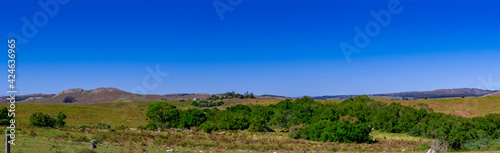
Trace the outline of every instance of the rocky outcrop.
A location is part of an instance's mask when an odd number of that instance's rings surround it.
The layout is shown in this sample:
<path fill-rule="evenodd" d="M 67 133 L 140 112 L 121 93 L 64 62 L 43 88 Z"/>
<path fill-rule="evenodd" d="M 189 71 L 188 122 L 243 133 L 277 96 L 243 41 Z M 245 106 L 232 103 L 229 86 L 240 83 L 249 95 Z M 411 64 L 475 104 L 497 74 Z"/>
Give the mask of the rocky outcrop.
<path fill-rule="evenodd" d="M 66 94 L 82 94 L 86 92 L 84 89 L 80 88 L 74 88 L 72 89 L 68 89 L 60 92 L 55 96 L 59 95 Z"/>
<path fill-rule="evenodd" d="M 124 92 L 121 90 L 116 88 L 108 87 L 102 87 L 98 88 L 91 90 L 89 94 L 95 94 L 105 92 L 110 92 L 117 91 Z"/>

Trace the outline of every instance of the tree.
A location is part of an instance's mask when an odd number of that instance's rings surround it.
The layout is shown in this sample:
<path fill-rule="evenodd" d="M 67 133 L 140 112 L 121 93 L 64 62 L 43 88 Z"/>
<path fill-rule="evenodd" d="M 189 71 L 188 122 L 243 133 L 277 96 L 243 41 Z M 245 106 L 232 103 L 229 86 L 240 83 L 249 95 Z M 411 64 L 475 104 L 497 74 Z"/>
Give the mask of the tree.
<path fill-rule="evenodd" d="M 249 92 L 247 90 L 244 94 L 245 99 L 246 98 L 249 98 Z"/>
<path fill-rule="evenodd" d="M 249 96 L 249 98 L 255 98 L 254 94 L 252 93 L 250 93 Z"/>
<path fill-rule="evenodd" d="M 179 125 L 180 112 L 176 107 L 175 105 L 168 103 L 156 103 L 152 104 L 148 107 L 147 116 L 150 120 L 150 121 L 147 127 L 149 129 L 155 129 L 159 127 L 162 128 L 177 127 L 178 123 Z"/>
<path fill-rule="evenodd" d="M 67 118 L 67 117 L 64 113 L 60 112 L 59 113 L 56 117 L 57 118 L 55 122 L 55 127 L 60 127 L 58 128 L 64 127 L 64 126 L 66 122 L 63 120 Z"/>

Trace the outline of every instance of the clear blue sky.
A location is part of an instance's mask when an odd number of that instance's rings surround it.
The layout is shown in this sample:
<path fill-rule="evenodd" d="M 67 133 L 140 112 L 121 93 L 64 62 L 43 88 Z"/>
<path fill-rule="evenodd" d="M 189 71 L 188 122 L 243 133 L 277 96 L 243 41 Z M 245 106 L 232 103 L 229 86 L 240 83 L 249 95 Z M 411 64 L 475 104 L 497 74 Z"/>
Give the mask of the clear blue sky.
<path fill-rule="evenodd" d="M 399 14 L 392 14 L 390 22 L 357 54 L 352 54 L 348 63 L 339 45 L 342 41 L 353 46 L 356 34 L 354 27 L 359 26 L 363 31 L 366 24 L 376 20 L 369 11 L 388 10 L 389 0 L 368 1 L 356 0 L 276 1 L 244 0 L 238 5 L 233 6 L 226 0 L 220 0 L 221 4 L 229 5 L 234 10 L 225 12 L 221 21 L 211 0 L 195 1 L 167 1 L 161 0 L 123 1 L 71 0 L 65 5 L 58 3 L 58 12 L 50 16 L 36 1 L 22 0 L 5 0 L 0 7 L 2 12 L 0 31 L 6 44 L 10 32 L 23 37 L 24 17 L 33 23 L 33 16 L 38 16 L 39 23 L 38 32 L 24 44 L 18 41 L 17 64 L 17 84 L 20 94 L 41 93 L 55 93 L 68 88 L 77 88 L 91 89 L 99 87 L 115 87 L 131 92 L 135 86 L 141 87 L 143 78 L 149 74 L 145 67 L 159 65 L 161 71 L 170 73 L 157 87 L 146 92 L 153 94 L 195 92 L 217 93 L 232 91 L 240 92 L 251 91 L 257 94 L 273 94 L 289 96 L 386 93 L 391 92 L 430 90 L 446 88 L 486 88 L 477 77 L 492 75 L 493 81 L 500 81 L 499 67 L 500 63 L 500 2 L 493 0 L 465 1 L 401 0 Z M 43 13 L 48 16 L 46 24 L 41 24 Z M 6 79 L 1 85 L 7 90 Z M 155 83 L 152 78 L 149 83 Z"/>

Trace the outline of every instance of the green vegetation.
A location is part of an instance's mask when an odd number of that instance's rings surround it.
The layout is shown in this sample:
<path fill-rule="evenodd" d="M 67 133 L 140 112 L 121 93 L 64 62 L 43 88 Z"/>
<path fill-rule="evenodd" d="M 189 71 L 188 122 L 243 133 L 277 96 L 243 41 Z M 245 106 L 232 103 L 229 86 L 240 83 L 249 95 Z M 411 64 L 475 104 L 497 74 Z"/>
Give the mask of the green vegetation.
<path fill-rule="evenodd" d="M 67 123 L 63 120 L 66 119 L 66 115 L 61 112 L 57 115 L 55 119 L 46 114 L 39 112 L 32 114 L 32 116 L 30 118 L 30 124 L 31 126 L 42 127 L 56 127 L 61 128 L 59 127 L 64 127 L 65 123 Z"/>
<path fill-rule="evenodd" d="M 198 101 L 189 101 L 192 103 L 190 104 L 196 107 L 214 107 L 223 105 L 225 103 L 222 101 L 217 102 L 210 100 L 211 101 L 205 100 L 198 100 L 200 101 L 196 100 Z"/>
<path fill-rule="evenodd" d="M 152 130 L 159 128 L 185 128 L 198 127 L 202 130 L 209 133 L 215 130 L 245 130 L 266 132 L 274 129 L 287 131 L 291 127 L 295 125 L 306 124 L 304 131 L 296 131 L 305 134 L 294 135 L 293 138 L 298 138 L 321 141 L 338 142 L 356 142 L 361 143 L 370 141 L 369 137 L 370 129 L 366 122 L 358 122 L 358 118 L 349 116 L 348 112 L 343 113 L 346 117 L 341 115 L 331 114 L 331 110 L 325 110 L 323 104 L 317 102 L 307 97 L 293 101 L 289 99 L 285 100 L 274 105 L 250 107 L 246 105 L 238 105 L 226 108 L 226 110 L 212 109 L 203 109 L 204 114 L 196 113 L 190 113 L 194 110 L 187 110 L 183 111 L 168 103 L 158 103 L 149 105 L 148 114 L 150 122 L 146 127 Z M 189 124 L 194 120 L 196 124 Z"/>
<path fill-rule="evenodd" d="M 9 117 L 9 113 L 7 108 L 5 107 L 1 108 L 0 109 L 0 125 L 9 125 L 11 124 L 10 121 L 12 118 L 13 117 Z"/>
<path fill-rule="evenodd" d="M 371 128 L 384 132 L 397 133 L 407 133 L 413 136 L 422 136 L 428 138 L 441 140 L 448 143 L 455 150 L 474 148 L 467 144 L 487 144 L 500 138 L 500 114 L 491 114 L 484 117 L 467 118 L 439 113 L 435 113 L 425 104 L 416 105 L 412 107 L 394 103 L 387 104 L 375 101 L 367 96 L 359 96 L 342 101 L 337 104 L 323 104 L 307 97 L 295 100 L 287 99 L 275 104 L 267 106 L 260 106 L 250 107 L 246 105 L 239 105 L 228 107 L 224 110 L 214 109 L 203 109 L 204 115 L 199 112 L 193 116 L 186 112 L 191 110 L 178 110 L 175 105 L 167 103 L 158 103 L 149 105 L 148 114 L 150 122 L 146 127 L 151 130 L 159 128 L 190 128 L 195 127 L 208 133 L 217 130 L 232 130 L 269 131 L 282 131 L 291 132 L 290 137 L 297 139 L 303 139 L 328 142 L 353 142 L 360 143 L 371 142 L 370 136 Z M 197 124 L 185 124 L 194 120 Z M 185 114 L 181 119 L 180 114 Z"/>
<path fill-rule="evenodd" d="M 233 91 L 231 92 L 227 92 L 223 94 L 217 94 L 213 95 L 208 99 L 211 100 L 220 100 L 236 98 L 242 99 L 249 98 L 255 98 L 255 95 L 253 93 L 249 93 L 248 91 L 242 95 L 243 94 L 236 93 Z"/>

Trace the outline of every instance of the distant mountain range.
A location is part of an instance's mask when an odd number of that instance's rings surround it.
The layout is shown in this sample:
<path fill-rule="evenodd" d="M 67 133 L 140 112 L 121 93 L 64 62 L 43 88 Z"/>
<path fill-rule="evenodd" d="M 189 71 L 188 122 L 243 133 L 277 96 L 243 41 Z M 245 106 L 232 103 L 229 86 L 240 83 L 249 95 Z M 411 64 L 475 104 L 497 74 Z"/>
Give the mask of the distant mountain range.
<path fill-rule="evenodd" d="M 43 94 L 38 93 L 38 94 L 21 95 L 16 95 L 16 101 L 30 100 L 39 99 L 50 98 L 55 96 L 57 94 Z M 6 99 L 10 97 L 8 96 L 2 96 L 4 97 L 0 97 L 0 103 L 7 103 L 10 101 Z"/>
<path fill-rule="evenodd" d="M 63 90 L 57 94 L 41 94 L 19 95 L 16 96 L 16 101 L 20 101 L 22 103 L 63 103 L 67 97 L 72 97 L 72 100 L 69 102 L 66 100 L 67 103 L 91 103 L 114 102 L 154 101 L 184 100 L 199 99 L 206 99 L 210 97 L 210 94 L 202 93 L 177 93 L 161 95 L 141 95 L 128 92 L 115 88 L 106 87 L 108 88 L 98 88 L 91 90 L 86 90 L 79 88 Z M 367 96 L 376 96 L 384 99 L 401 100 L 412 100 L 428 98 L 429 99 L 461 97 L 500 96 L 500 91 L 483 90 L 479 89 L 465 88 L 460 88 L 458 89 L 443 89 L 431 91 L 424 91 L 404 92 L 396 93 L 374 94 L 370 94 Z M 346 99 L 359 95 L 335 95 L 331 96 L 321 96 L 311 97 L 314 99 Z M 256 98 L 269 99 L 277 99 L 294 98 L 276 95 L 264 94 L 266 95 L 256 95 Z M 8 103 L 7 96 L 0 97 L 0 103 Z"/>
<path fill-rule="evenodd" d="M 483 96 L 497 92 L 498 91 L 485 90 L 469 88 L 459 88 L 457 89 L 442 89 L 430 91 L 422 91 L 404 92 L 396 93 L 374 94 L 370 94 L 367 96 L 374 96 L 381 97 L 387 99 L 400 100 L 404 100 L 409 99 L 407 100 L 426 99 L 424 98 L 433 99 L 441 98 L 466 97 L 479 97 Z M 334 96 L 321 96 L 313 97 L 311 98 L 318 99 L 349 99 L 347 98 L 358 96 L 356 95 L 336 95 Z"/>

